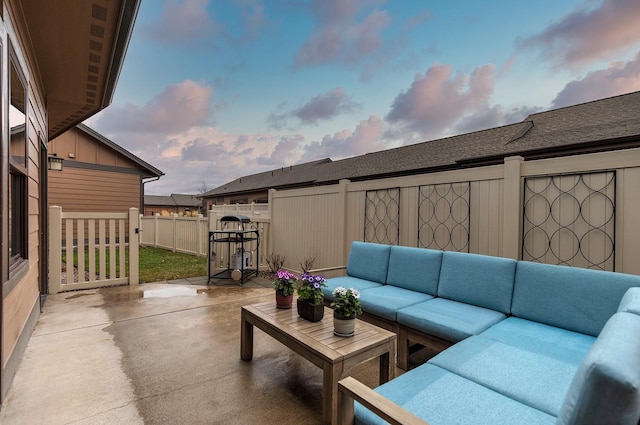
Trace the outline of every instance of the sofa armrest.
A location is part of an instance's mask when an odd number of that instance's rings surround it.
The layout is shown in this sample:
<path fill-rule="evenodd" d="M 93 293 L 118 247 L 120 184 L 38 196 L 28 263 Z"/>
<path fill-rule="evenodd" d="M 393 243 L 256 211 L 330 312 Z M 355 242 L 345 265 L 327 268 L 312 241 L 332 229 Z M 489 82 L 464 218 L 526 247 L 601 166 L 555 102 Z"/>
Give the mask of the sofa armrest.
<path fill-rule="evenodd" d="M 352 425 L 354 422 L 354 400 L 360 403 L 369 410 L 389 423 L 393 425 L 428 425 L 428 423 L 414 415 L 395 403 L 387 399 L 352 377 L 348 377 L 338 382 L 338 388 L 340 400 L 340 408 L 339 417 L 342 425 Z"/>

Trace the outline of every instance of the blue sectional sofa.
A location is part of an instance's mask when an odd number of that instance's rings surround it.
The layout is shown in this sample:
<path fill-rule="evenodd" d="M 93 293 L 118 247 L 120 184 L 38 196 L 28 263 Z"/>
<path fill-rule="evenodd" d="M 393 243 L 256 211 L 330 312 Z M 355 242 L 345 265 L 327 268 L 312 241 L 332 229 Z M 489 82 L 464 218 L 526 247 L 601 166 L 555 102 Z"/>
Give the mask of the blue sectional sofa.
<path fill-rule="evenodd" d="M 472 254 L 354 242 L 351 248 L 345 276 L 327 280 L 325 295 L 330 299 L 335 286 L 353 287 L 360 290 L 365 319 L 384 324 L 398 332 L 398 365 L 406 370 L 410 342 L 418 342 L 443 350 L 427 362 L 371 391 L 349 377 L 341 383 L 343 420 L 348 423 L 377 424 L 397 417 L 402 424 L 412 414 L 432 424 L 474 423 L 539 424 L 638 424 L 640 419 L 640 276 L 550 265 Z"/>

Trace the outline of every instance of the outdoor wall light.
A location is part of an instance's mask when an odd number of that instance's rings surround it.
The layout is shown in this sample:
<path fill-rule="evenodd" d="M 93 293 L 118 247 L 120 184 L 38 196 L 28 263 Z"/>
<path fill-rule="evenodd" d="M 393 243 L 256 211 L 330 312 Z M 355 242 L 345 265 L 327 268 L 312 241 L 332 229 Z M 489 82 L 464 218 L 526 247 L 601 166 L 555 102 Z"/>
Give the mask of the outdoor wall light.
<path fill-rule="evenodd" d="M 59 157 L 55 153 L 49 156 L 48 157 L 48 170 L 57 171 L 62 171 L 63 165 L 63 158 Z"/>

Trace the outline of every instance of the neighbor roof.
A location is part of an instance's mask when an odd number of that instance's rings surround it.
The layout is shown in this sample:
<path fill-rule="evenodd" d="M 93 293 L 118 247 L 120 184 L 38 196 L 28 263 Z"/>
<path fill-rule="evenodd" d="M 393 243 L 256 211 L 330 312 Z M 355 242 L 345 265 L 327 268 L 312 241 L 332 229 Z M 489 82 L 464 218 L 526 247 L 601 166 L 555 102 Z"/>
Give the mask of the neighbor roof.
<path fill-rule="evenodd" d="M 530 115 L 521 122 L 513 124 L 367 154 L 336 161 L 328 159 L 239 178 L 199 196 L 208 197 L 266 190 L 272 188 L 286 188 L 336 183 L 340 179 L 365 180 L 500 163 L 508 156 L 520 155 L 528 159 L 541 158 L 640 146 L 640 91 L 627 94 Z"/>

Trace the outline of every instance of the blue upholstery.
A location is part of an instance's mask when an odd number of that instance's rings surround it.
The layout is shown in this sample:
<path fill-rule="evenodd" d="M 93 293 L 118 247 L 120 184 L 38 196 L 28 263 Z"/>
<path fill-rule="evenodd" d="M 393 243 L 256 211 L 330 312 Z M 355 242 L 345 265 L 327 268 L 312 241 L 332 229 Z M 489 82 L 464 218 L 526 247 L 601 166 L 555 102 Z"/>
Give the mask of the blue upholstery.
<path fill-rule="evenodd" d="M 513 317 L 509 317 L 484 331 L 479 335 L 502 343 L 544 355 L 562 356 L 562 360 L 579 365 L 595 341 L 595 337 L 566 330 L 535 322 Z"/>
<path fill-rule="evenodd" d="M 394 322 L 396 321 L 398 310 L 414 304 L 434 298 L 430 295 L 388 285 L 375 288 L 368 289 L 362 292 L 360 300 L 364 311 Z"/>
<path fill-rule="evenodd" d="M 517 266 L 511 313 L 515 316 L 594 336 L 598 335 L 608 318 L 615 313 L 625 292 L 632 286 L 640 286 L 640 277 L 624 274 L 520 261 Z"/>
<path fill-rule="evenodd" d="M 437 290 L 442 258 L 442 251 L 401 246 L 393 246 L 391 247 L 386 284 L 436 296 Z"/>
<path fill-rule="evenodd" d="M 349 276 L 341 276 L 343 277 L 338 277 L 327 279 L 325 283 L 327 286 L 322 288 L 324 296 L 329 299 L 333 300 L 334 298 L 332 293 L 335 288 L 341 286 L 347 288 L 352 288 L 356 289 L 361 292 L 364 290 L 383 286 L 382 284 L 373 282 L 366 280 Z"/>
<path fill-rule="evenodd" d="M 640 316 L 631 313 L 621 312 L 614 315 L 607 323 L 577 372 L 571 385 L 558 420 L 558 424 L 624 424 L 635 425 L 640 422 Z"/>
<path fill-rule="evenodd" d="M 561 347 L 541 353 L 508 345 L 480 336 L 473 336 L 456 344 L 432 358 L 428 362 L 486 387 L 526 405 L 530 406 L 554 416 L 559 414 L 565 396 L 575 373 L 579 366 L 579 362 L 566 361 Z"/>
<path fill-rule="evenodd" d="M 472 424 L 476 425 L 517 424 L 555 424 L 555 417 L 525 405 L 459 376 L 427 363 L 380 386 L 374 390 L 433 425 L 446 424 Z M 356 424 L 382 424 L 386 423 L 356 402 L 355 406 Z"/>
<path fill-rule="evenodd" d="M 504 314 L 496 311 L 442 298 L 435 298 L 400 310 L 397 314 L 397 320 L 400 324 L 422 332 L 437 336 L 451 342 L 456 342 L 478 333 L 506 318 Z"/>
<path fill-rule="evenodd" d="M 379 244 L 354 241 L 352 244 L 347 264 L 347 275 L 378 283 L 384 284 L 386 280 L 391 246 Z"/>
<path fill-rule="evenodd" d="M 508 314 L 510 310 L 516 265 L 516 261 L 512 259 L 456 252 L 444 252 L 438 288 L 438 296 L 461 302 L 478 306 Z"/>
<path fill-rule="evenodd" d="M 617 312 L 628 312 L 640 315 L 640 287 L 635 287 L 628 289 L 620 303 Z"/>

